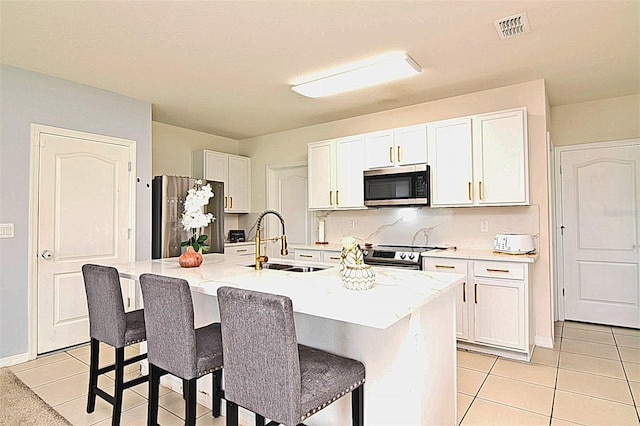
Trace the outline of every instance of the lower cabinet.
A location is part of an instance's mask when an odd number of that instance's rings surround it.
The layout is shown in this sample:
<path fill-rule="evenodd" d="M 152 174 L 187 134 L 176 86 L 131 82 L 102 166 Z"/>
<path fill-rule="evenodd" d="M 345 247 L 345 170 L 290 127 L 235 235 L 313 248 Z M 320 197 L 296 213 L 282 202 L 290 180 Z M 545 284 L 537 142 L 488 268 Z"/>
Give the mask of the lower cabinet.
<path fill-rule="evenodd" d="M 456 330 L 459 347 L 466 348 L 521 360 L 529 361 L 533 351 L 533 321 L 530 308 L 531 290 L 531 263 L 503 261 L 489 261 L 434 258 L 423 258 L 423 269 L 427 271 L 450 272 L 467 274 L 467 280 L 457 290 Z"/>

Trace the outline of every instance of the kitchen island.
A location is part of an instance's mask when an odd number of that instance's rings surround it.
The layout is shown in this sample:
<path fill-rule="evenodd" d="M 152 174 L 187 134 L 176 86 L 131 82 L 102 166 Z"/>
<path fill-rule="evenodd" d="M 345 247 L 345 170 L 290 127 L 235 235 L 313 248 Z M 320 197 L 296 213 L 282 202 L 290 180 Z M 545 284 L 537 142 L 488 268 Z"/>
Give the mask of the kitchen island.
<path fill-rule="evenodd" d="M 118 268 L 122 277 L 136 279 L 144 272 L 183 278 L 189 282 L 192 290 L 197 326 L 219 319 L 216 292 L 220 286 L 231 286 L 284 295 L 292 298 L 298 342 L 362 361 L 366 366 L 365 401 L 365 425 L 397 425 L 456 424 L 455 287 L 465 279 L 465 275 L 384 268 L 375 268 L 376 282 L 372 289 L 363 291 L 343 289 L 337 266 L 328 264 L 313 264 L 327 269 L 304 273 L 264 269 L 258 272 L 251 267 L 252 258 L 233 255 L 210 254 L 204 256 L 204 263 L 198 268 L 185 269 L 178 266 L 177 258 L 136 262 Z M 310 425 L 350 425 L 350 398 L 342 398 L 304 422 Z M 198 386 L 205 392 L 211 387 L 203 383 Z M 199 402 L 210 405 L 209 398 L 205 396 Z"/>

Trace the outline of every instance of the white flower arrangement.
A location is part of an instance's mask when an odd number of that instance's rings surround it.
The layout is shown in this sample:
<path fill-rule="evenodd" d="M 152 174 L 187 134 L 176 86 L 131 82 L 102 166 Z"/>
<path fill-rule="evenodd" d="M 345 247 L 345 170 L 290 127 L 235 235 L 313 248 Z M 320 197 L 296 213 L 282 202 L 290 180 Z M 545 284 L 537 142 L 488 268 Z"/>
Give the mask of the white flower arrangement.
<path fill-rule="evenodd" d="M 209 184 L 202 186 L 202 180 L 196 180 L 193 188 L 189 189 L 184 205 L 184 210 L 181 222 L 186 231 L 191 230 L 192 234 L 188 240 L 181 243 L 181 246 L 193 246 L 194 250 L 199 251 L 201 247 L 203 251 L 208 251 L 210 246 L 204 242 L 208 239 L 207 235 L 197 235 L 197 229 L 203 228 L 217 219 L 210 213 L 204 213 L 203 207 L 207 205 L 210 199 L 215 195 L 212 190 Z"/>

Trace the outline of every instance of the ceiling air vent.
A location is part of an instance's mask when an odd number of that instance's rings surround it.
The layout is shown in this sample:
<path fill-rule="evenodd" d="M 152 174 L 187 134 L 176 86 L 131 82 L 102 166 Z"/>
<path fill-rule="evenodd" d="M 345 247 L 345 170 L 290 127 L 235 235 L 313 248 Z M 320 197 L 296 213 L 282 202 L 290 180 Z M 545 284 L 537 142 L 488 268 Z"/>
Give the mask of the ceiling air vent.
<path fill-rule="evenodd" d="M 526 13 L 515 15 L 497 20 L 494 23 L 501 39 L 505 39 L 520 35 L 531 31 Z"/>

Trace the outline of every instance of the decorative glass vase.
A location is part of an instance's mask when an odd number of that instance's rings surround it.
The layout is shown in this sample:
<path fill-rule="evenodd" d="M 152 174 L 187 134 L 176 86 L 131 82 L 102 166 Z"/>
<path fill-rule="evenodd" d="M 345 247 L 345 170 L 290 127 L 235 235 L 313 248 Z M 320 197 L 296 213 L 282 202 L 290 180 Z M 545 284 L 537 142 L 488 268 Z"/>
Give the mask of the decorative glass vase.
<path fill-rule="evenodd" d="M 364 255 L 359 245 L 355 244 L 348 244 L 342 248 L 340 267 L 340 271 L 342 282 L 344 287 L 351 290 L 366 290 L 371 288 L 375 281 L 375 273 L 372 267 L 364 263 Z"/>
<path fill-rule="evenodd" d="M 194 250 L 193 246 L 187 246 L 187 250 L 177 259 L 181 267 L 187 268 L 192 267 L 197 267 L 201 265 L 203 261 L 202 255 Z"/>

